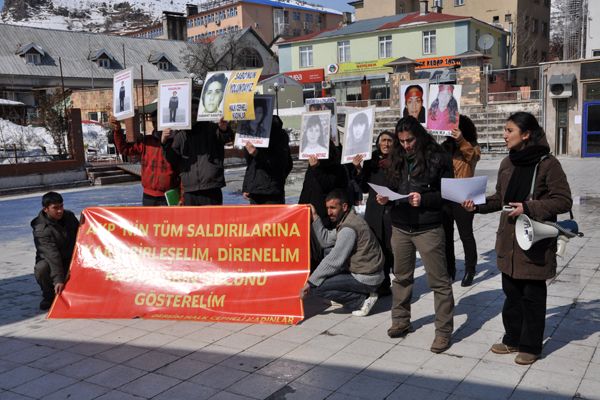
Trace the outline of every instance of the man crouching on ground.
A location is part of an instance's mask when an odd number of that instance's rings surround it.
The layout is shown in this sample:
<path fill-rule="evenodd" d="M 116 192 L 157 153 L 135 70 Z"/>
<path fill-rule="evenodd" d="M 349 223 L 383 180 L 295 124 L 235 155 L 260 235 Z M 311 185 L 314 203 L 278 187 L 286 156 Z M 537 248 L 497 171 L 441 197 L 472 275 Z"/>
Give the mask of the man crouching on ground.
<path fill-rule="evenodd" d="M 347 194 L 341 190 L 334 190 L 328 194 L 325 200 L 329 220 L 336 226 L 334 230 L 327 230 L 313 207 L 311 206 L 312 217 L 313 221 L 312 228 L 319 242 L 323 248 L 331 248 L 330 252 L 325 256 L 310 276 L 307 283 L 301 291 L 300 297 L 304 299 L 309 293 L 340 303 L 355 316 L 367 316 L 378 299 L 377 290 L 384 278 L 383 268 L 384 262 L 384 256 L 376 238 L 365 221 L 359 216 L 355 212 L 349 204 Z"/>
<path fill-rule="evenodd" d="M 72 212 L 64 209 L 62 196 L 55 192 L 49 192 L 42 196 L 42 204 L 43 208 L 38 215 L 31 222 L 36 250 L 36 264 L 34 268 L 35 277 L 42 290 L 43 299 L 40 303 L 40 309 L 45 311 L 51 307 L 55 296 L 60 294 L 64 288 L 75 244 L 79 222 Z"/>

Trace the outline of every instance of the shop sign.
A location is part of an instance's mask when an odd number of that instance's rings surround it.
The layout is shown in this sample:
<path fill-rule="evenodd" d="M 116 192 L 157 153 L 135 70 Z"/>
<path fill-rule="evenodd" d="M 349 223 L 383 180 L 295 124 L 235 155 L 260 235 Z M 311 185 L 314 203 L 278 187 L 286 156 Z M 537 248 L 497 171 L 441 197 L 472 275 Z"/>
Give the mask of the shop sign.
<path fill-rule="evenodd" d="M 359 62 L 353 62 L 333 64 L 328 65 L 326 72 L 329 75 L 341 74 L 346 73 L 360 73 L 384 69 L 386 64 L 394 60 L 394 58 L 385 58 L 381 59 Z"/>
<path fill-rule="evenodd" d="M 456 67 L 461 65 L 460 59 L 450 56 L 443 57 L 439 57 L 427 58 L 416 59 L 415 61 L 421 64 L 416 66 L 415 69 L 419 70 L 420 69 Z"/>
<path fill-rule="evenodd" d="M 324 79 L 324 71 L 321 67 L 321 69 L 316 69 L 296 71 L 285 72 L 284 74 L 289 77 L 300 83 L 321 83 Z"/>

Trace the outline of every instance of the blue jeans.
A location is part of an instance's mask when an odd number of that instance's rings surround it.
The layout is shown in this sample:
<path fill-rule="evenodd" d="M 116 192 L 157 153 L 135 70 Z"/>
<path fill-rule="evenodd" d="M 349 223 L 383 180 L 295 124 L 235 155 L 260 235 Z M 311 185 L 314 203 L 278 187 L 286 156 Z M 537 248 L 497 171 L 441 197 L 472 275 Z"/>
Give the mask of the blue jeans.
<path fill-rule="evenodd" d="M 349 273 L 342 273 L 325 279 L 319 286 L 311 287 L 311 293 L 316 295 L 336 302 L 342 304 L 345 308 L 353 311 L 361 308 L 363 303 L 371 292 L 376 292 L 379 285 L 373 286 L 364 284 L 358 281 Z"/>

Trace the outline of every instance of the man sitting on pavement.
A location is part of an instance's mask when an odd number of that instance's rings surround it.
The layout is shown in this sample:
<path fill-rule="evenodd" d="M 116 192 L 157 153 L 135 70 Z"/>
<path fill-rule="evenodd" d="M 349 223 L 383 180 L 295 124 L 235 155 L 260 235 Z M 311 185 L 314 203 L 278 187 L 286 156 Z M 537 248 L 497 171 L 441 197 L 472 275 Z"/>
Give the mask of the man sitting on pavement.
<path fill-rule="evenodd" d="M 312 228 L 322 248 L 332 248 L 310 276 L 307 283 L 301 291 L 300 297 L 304 299 L 309 293 L 340 303 L 355 316 L 367 316 L 378 299 L 377 290 L 384 278 L 383 268 L 384 262 L 384 256 L 376 238 L 365 221 L 359 216 L 355 212 L 349 204 L 347 195 L 344 191 L 336 189 L 328 194 L 325 201 L 328 217 L 335 226 L 334 230 L 327 230 L 312 205 L 311 210 L 313 222 Z"/>
<path fill-rule="evenodd" d="M 35 277 L 42 290 L 43 298 L 40 304 L 40 309 L 45 311 L 51 307 L 54 297 L 62 292 L 69 270 L 71 260 L 75 245 L 79 222 L 72 212 L 64 209 L 62 196 L 55 192 L 49 192 L 42 196 L 42 204 L 43 208 L 38 215 L 31 222 L 36 250 L 36 264 L 34 268 Z"/>

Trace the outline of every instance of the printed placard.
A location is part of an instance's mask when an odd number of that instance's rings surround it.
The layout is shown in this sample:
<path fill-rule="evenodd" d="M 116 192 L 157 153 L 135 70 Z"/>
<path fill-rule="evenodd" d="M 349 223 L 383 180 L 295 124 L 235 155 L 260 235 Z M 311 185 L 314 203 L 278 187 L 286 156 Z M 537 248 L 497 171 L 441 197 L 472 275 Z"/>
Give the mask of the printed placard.
<path fill-rule="evenodd" d="M 172 129 L 191 129 L 191 93 L 192 83 L 191 79 L 181 79 L 179 80 L 162 80 L 158 82 L 158 90 L 159 94 L 158 101 L 158 130 L 160 131 L 167 128 Z"/>
<path fill-rule="evenodd" d="M 216 72 L 208 72 L 205 79 L 199 104 L 197 117 L 197 121 L 219 121 L 224 115 L 224 100 L 227 87 L 232 71 L 218 71 Z"/>
<path fill-rule="evenodd" d="M 133 117 L 135 114 L 134 104 L 133 75 L 133 68 L 128 68 L 113 75 L 113 116 L 118 120 L 122 120 Z"/>
<path fill-rule="evenodd" d="M 302 114 L 301 125 L 301 132 L 299 152 L 299 159 L 307 159 L 311 156 L 315 156 L 319 159 L 328 159 L 329 153 L 330 133 L 329 125 L 331 121 L 331 113 L 327 110 L 323 111 L 307 112 Z"/>
<path fill-rule="evenodd" d="M 255 95 L 253 100 L 255 119 L 250 121 L 245 120 L 238 123 L 238 131 L 236 135 L 234 145 L 239 147 L 244 145 L 249 142 L 256 147 L 261 147 L 266 148 L 269 146 L 271 125 L 273 116 L 274 96 L 270 95 Z"/>
<path fill-rule="evenodd" d="M 441 84 L 437 85 L 430 85 L 429 90 L 429 101 L 428 106 L 427 129 L 434 135 L 450 136 L 453 129 L 458 128 L 460 104 L 462 89 L 462 85 L 446 84 Z"/>
<path fill-rule="evenodd" d="M 311 112 L 314 111 L 330 111 L 330 126 L 331 138 L 334 144 L 337 146 L 340 144 L 338 131 L 337 127 L 338 121 L 337 114 L 336 97 L 325 97 L 321 98 L 312 98 L 306 99 L 305 104 L 306 110 Z"/>
<path fill-rule="evenodd" d="M 372 154 L 373 131 L 375 107 L 369 107 L 350 112 L 346 115 L 345 126 L 344 144 L 342 151 L 342 163 L 351 163 L 355 156 L 360 154 L 364 160 L 370 159 Z"/>
<path fill-rule="evenodd" d="M 400 105 L 403 117 L 409 116 L 409 115 L 414 117 L 422 124 L 426 127 L 427 117 L 427 112 L 429 89 L 429 80 L 416 80 L 412 81 L 401 82 L 400 90 Z"/>
<path fill-rule="evenodd" d="M 228 121 L 237 120 L 255 120 L 253 98 L 256 90 L 256 86 L 263 68 L 258 69 L 242 70 L 232 71 L 225 95 L 224 106 L 224 119 Z"/>

